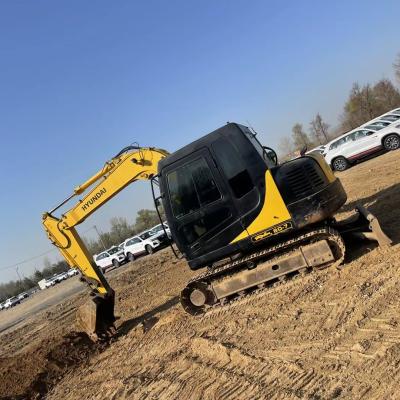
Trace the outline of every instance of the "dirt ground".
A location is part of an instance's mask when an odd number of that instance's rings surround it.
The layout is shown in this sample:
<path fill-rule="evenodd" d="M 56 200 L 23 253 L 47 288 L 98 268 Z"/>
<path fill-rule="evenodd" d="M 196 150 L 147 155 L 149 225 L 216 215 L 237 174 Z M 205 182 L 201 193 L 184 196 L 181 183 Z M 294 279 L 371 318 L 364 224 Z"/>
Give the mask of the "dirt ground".
<path fill-rule="evenodd" d="M 343 214 L 354 208 L 356 202 L 366 205 L 380 220 L 383 227 L 395 243 L 391 248 L 379 248 L 370 243 L 348 252 L 345 269 L 340 271 L 332 268 L 312 273 L 202 317 L 190 317 L 179 305 L 179 293 L 193 273 L 167 249 L 121 268 L 109 278 L 117 294 L 118 334 L 109 345 L 92 344 L 84 335 L 74 333 L 74 311 L 86 298 L 85 293 L 79 292 L 0 333 L 0 399 L 38 398 L 76 400 L 85 399 L 357 399 L 400 399 L 400 302 L 399 295 L 400 271 L 400 152 L 396 151 L 370 160 L 338 174 L 349 196 Z"/>

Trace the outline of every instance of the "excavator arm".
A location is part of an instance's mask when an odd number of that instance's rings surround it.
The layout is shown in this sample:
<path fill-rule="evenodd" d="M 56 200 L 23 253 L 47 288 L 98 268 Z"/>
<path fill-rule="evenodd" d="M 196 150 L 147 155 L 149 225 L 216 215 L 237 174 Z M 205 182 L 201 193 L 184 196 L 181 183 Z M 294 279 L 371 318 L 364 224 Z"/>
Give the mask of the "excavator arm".
<path fill-rule="evenodd" d="M 107 333 L 115 321 L 114 312 L 114 292 L 100 269 L 94 262 L 91 255 L 79 235 L 75 227 L 81 223 L 89 216 L 127 186 L 138 180 L 147 180 L 156 175 L 159 161 L 169 154 L 165 150 L 153 148 L 140 148 L 133 145 L 125 148 L 109 161 L 105 163 L 104 167 L 85 182 L 74 189 L 74 193 L 50 211 L 43 214 L 43 226 L 50 240 L 57 247 L 70 266 L 80 269 L 83 278 L 88 284 L 91 289 L 92 301 L 80 308 L 78 312 L 77 321 L 81 328 L 87 332 L 91 337 L 98 337 Z M 59 217 L 54 215 L 55 211 L 77 196 L 81 195 L 91 188 L 91 190 L 86 194 L 70 209 Z"/>

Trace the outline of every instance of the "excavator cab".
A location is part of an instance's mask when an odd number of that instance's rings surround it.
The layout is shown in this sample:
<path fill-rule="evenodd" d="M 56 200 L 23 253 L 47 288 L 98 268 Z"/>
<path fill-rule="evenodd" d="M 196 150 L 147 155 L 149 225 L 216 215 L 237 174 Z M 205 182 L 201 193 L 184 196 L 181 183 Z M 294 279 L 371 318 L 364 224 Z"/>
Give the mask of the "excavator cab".
<path fill-rule="evenodd" d="M 163 206 L 177 246 L 187 259 L 191 268 L 196 270 L 232 254 L 245 252 L 266 240 L 277 240 L 279 236 L 287 234 L 291 231 L 327 218 L 345 203 L 346 197 L 343 187 L 323 161 L 310 157 L 303 157 L 278 166 L 275 151 L 262 146 L 250 129 L 242 125 L 230 123 L 161 160 L 158 175 Z M 276 234 L 265 233 L 261 241 L 260 233 L 276 229 Z"/>

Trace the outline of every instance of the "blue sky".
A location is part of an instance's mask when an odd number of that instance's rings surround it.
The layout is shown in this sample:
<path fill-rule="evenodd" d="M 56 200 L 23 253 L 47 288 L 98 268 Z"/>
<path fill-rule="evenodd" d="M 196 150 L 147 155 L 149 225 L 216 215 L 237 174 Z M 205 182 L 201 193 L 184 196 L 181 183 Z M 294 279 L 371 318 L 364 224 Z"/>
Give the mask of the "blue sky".
<path fill-rule="evenodd" d="M 0 3 L 0 127 L 1 143 L 0 174 L 2 185 L 0 201 L 1 233 L 0 281 L 17 278 L 15 269 L 4 267 L 52 249 L 41 228 L 41 214 L 69 195 L 74 187 L 81 183 L 121 148 L 135 141 L 143 145 L 162 147 L 172 151 L 229 121 L 252 122 L 265 145 L 276 147 L 281 136 L 289 133 L 294 122 L 307 124 L 318 111 L 332 125 L 336 124 L 344 102 L 353 82 L 365 83 L 393 77 L 392 63 L 400 50 L 399 1 L 339 1 L 335 2 L 299 1 L 227 1 L 91 1 L 8 1 Z M 149 184 L 142 182 L 128 189 L 81 226 L 81 232 L 95 225 L 104 230 L 108 229 L 111 216 L 125 216 L 132 222 L 138 209 L 152 207 Z M 19 265 L 19 271 L 26 275 L 42 265 L 42 258 Z M 54 252 L 48 256 L 53 261 L 58 253 Z"/>

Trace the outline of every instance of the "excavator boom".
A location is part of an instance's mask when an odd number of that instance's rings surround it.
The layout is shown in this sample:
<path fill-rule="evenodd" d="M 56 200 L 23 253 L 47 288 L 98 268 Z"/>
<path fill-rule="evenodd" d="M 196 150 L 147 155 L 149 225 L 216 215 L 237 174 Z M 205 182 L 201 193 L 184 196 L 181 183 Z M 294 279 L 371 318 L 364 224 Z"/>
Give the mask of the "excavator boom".
<path fill-rule="evenodd" d="M 74 189 L 74 193 L 49 212 L 44 213 L 42 223 L 49 238 L 60 251 L 71 267 L 77 268 L 81 271 L 82 277 L 90 287 L 93 300 L 79 309 L 77 321 L 81 328 L 93 338 L 107 334 L 108 330 L 113 327 L 114 319 L 114 293 L 99 267 L 95 264 L 90 253 L 77 232 L 76 227 L 128 185 L 138 180 L 147 180 L 156 175 L 159 161 L 169 154 L 165 150 L 153 148 L 142 148 L 130 146 L 123 150 L 105 164 L 103 168 L 85 182 Z M 59 217 L 53 215 L 57 210 L 75 197 L 90 189 L 73 207 Z"/>

